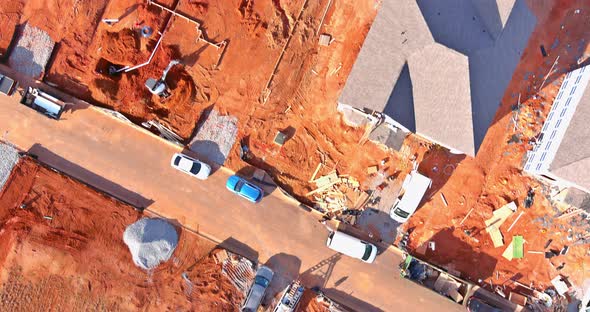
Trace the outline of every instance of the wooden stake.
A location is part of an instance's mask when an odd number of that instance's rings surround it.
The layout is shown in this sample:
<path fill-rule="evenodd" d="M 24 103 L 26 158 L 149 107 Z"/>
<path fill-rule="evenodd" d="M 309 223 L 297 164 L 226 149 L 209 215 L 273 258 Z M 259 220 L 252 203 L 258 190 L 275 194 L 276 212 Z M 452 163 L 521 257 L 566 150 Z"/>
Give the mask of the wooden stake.
<path fill-rule="evenodd" d="M 507 231 L 508 232 L 510 232 L 513 227 L 520 218 L 520 217 L 525 213 L 521 211 L 517 217 Z"/>
<path fill-rule="evenodd" d="M 446 207 L 447 206 L 448 208 L 448 203 L 443 193 L 441 191 L 440 196 L 442 200 Z"/>
<path fill-rule="evenodd" d="M 309 182 L 313 182 L 322 165 L 321 161 L 318 165 L 311 178 L 309 181 Z"/>
<path fill-rule="evenodd" d="M 466 219 L 467 219 L 474 209 L 475 208 L 471 208 L 470 210 L 464 218 L 460 223 L 460 225 L 462 225 Z"/>
<path fill-rule="evenodd" d="M 577 209 L 571 212 L 558 217 L 557 219 L 563 219 L 568 218 L 572 216 L 576 215 L 582 212 L 582 209 L 577 208 Z"/>
<path fill-rule="evenodd" d="M 329 0 L 328 4 L 327 4 L 323 14 L 322 18 L 318 27 L 316 31 L 316 36 L 318 35 L 320 30 L 322 26 L 328 10 L 330 8 L 332 1 L 333 0 Z"/>

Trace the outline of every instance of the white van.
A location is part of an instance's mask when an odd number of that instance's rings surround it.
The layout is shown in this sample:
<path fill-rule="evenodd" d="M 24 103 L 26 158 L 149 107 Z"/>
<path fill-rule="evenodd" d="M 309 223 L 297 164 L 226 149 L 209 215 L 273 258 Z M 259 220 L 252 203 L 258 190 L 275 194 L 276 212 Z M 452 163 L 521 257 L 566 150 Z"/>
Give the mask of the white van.
<path fill-rule="evenodd" d="M 359 239 L 344 233 L 336 231 L 332 231 L 329 236 L 326 244 L 329 248 L 346 255 L 355 258 L 359 259 L 367 263 L 372 263 L 375 259 L 378 251 L 376 246 L 370 243 L 365 242 Z"/>
<path fill-rule="evenodd" d="M 390 217 L 394 220 L 401 223 L 405 223 L 415 211 L 421 202 L 424 195 L 431 184 L 431 179 L 421 174 L 414 170 L 407 175 L 403 183 L 400 195 L 396 200 L 390 211 Z"/>

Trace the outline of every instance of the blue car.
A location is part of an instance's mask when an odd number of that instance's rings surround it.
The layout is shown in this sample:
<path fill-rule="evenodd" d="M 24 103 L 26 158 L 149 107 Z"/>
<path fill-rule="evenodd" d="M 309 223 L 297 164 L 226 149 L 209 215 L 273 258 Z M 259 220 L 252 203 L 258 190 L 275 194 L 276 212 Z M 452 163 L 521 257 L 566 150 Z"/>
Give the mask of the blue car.
<path fill-rule="evenodd" d="M 262 198 L 264 193 L 261 188 L 236 175 L 232 175 L 227 181 L 226 185 L 227 189 L 248 200 L 254 203 L 259 202 Z"/>

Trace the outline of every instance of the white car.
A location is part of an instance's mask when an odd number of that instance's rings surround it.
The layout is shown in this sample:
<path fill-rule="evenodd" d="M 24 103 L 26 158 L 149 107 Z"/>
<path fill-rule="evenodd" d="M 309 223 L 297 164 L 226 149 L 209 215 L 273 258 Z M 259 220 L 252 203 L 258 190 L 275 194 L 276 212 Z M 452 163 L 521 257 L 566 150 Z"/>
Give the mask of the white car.
<path fill-rule="evenodd" d="M 175 153 L 171 160 L 171 166 L 176 169 L 197 178 L 198 179 L 203 180 L 207 179 L 211 172 L 211 167 L 207 164 L 183 154 Z"/>

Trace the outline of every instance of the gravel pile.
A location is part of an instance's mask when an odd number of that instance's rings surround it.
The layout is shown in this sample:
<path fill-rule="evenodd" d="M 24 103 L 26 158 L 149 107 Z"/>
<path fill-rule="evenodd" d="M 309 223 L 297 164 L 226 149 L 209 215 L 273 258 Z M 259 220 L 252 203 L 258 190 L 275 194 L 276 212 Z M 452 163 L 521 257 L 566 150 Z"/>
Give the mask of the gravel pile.
<path fill-rule="evenodd" d="M 46 32 L 35 27 L 30 26 L 26 24 L 17 43 L 9 57 L 9 66 L 22 73 L 30 76 L 36 79 L 42 78 L 47 63 L 52 53 L 55 44 Z"/>
<path fill-rule="evenodd" d="M 8 179 L 13 168 L 17 163 L 19 158 L 18 151 L 11 146 L 6 144 L 0 143 L 0 191 L 3 189 L 4 185 Z"/>
<path fill-rule="evenodd" d="M 146 270 L 153 269 L 161 263 L 167 261 L 173 253 L 178 243 L 178 235 L 174 226 L 162 219 L 157 219 L 143 218 L 128 226 L 125 231 L 123 237 L 124 242 L 128 247 L 132 255 L 133 260 L 136 265 Z"/>
<path fill-rule="evenodd" d="M 206 119 L 200 127 L 197 133 L 189 145 L 189 149 L 207 160 L 223 165 L 228 156 L 230 151 L 236 140 L 237 132 L 237 118 L 232 116 L 220 116 L 216 110 L 211 110 Z"/>

